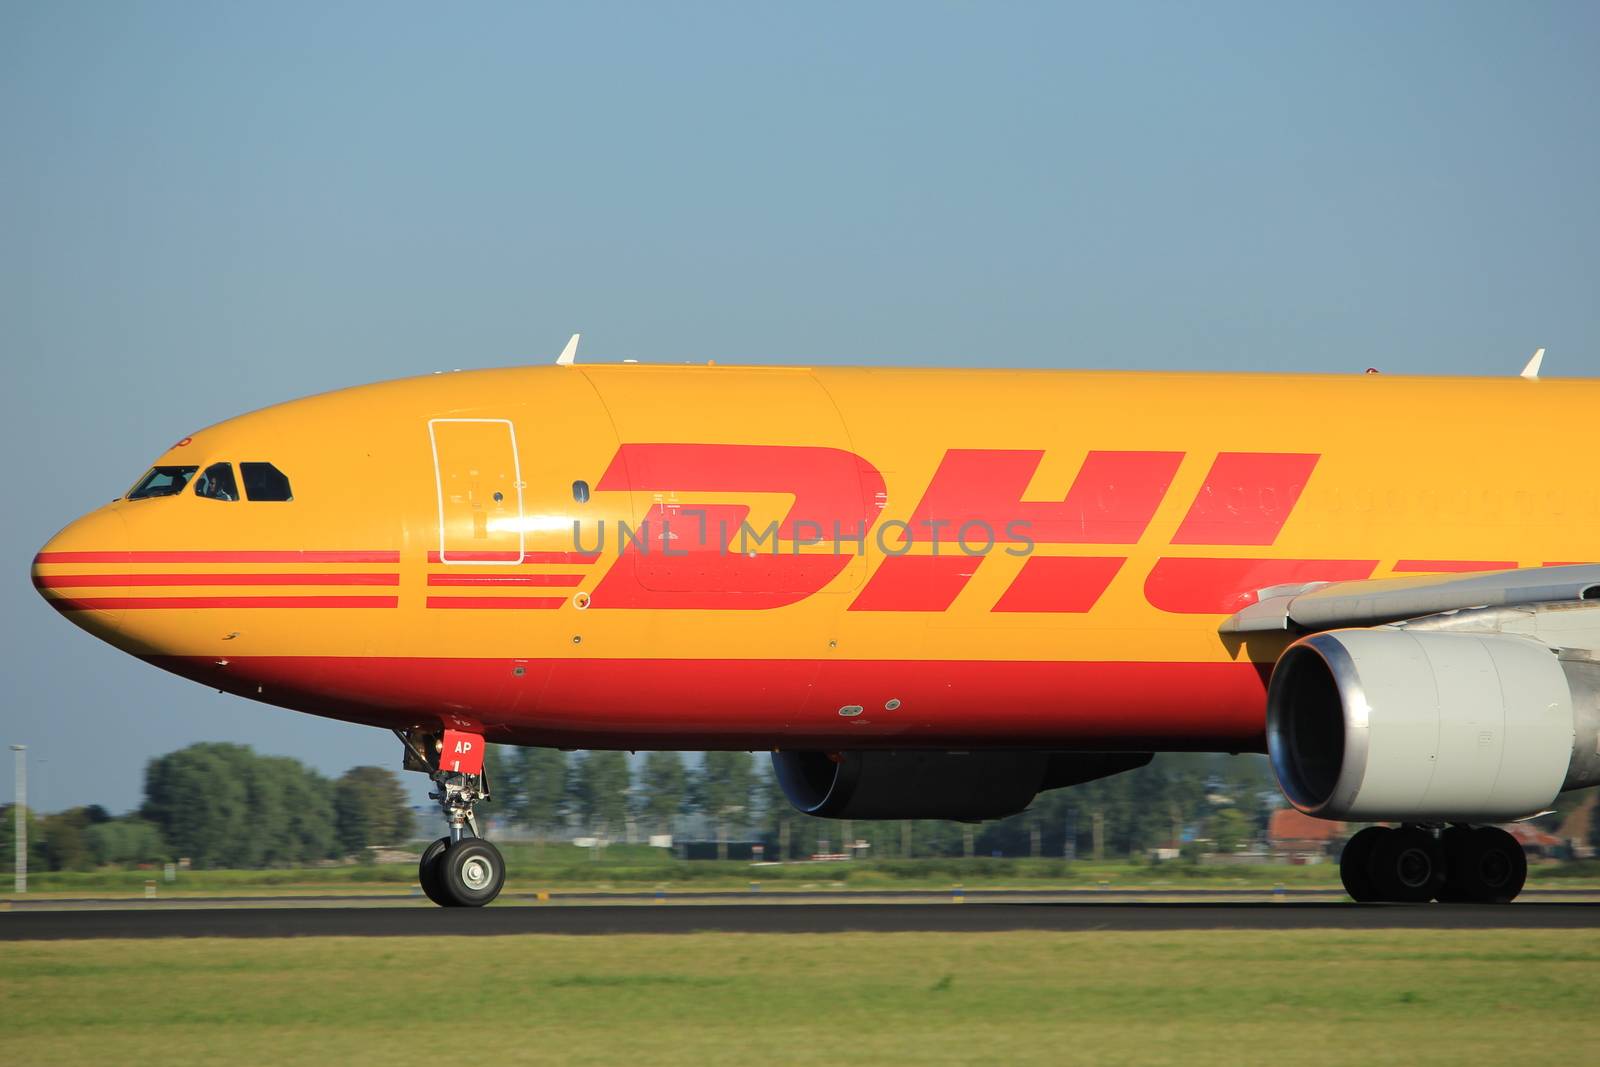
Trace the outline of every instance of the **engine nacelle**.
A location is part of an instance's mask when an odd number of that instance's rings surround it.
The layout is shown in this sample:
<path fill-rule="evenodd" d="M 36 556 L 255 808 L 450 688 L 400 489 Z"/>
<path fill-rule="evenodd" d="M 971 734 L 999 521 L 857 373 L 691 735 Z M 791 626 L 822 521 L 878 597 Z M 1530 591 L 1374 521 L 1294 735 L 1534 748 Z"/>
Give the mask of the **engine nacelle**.
<path fill-rule="evenodd" d="M 1496 634 L 1421 632 L 1379 628 L 1330 631 L 1309 636 L 1290 647 L 1277 662 L 1269 687 L 1267 725 L 1269 753 L 1282 792 L 1297 809 L 1314 816 L 1355 821 L 1502 822 L 1544 811 L 1560 791 L 1600 783 L 1600 665 L 1562 656 L 1537 641 Z"/>
<path fill-rule="evenodd" d="M 774 752 L 772 759 L 778 782 L 794 808 L 806 814 L 837 819 L 944 819 L 975 821 L 1006 817 L 1024 810 L 1037 793 L 1130 770 L 1151 762 L 1151 753 L 951 752 L 909 751 L 790 752 Z"/>

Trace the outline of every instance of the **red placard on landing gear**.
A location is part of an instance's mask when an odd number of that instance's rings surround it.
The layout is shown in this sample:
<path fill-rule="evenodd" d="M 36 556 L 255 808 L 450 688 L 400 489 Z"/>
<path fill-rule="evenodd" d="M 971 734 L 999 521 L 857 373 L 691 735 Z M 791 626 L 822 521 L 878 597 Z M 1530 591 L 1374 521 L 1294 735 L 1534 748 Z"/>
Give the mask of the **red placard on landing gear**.
<path fill-rule="evenodd" d="M 475 775 L 482 774 L 485 746 L 481 735 L 446 729 L 443 733 L 440 757 L 440 770 Z"/>

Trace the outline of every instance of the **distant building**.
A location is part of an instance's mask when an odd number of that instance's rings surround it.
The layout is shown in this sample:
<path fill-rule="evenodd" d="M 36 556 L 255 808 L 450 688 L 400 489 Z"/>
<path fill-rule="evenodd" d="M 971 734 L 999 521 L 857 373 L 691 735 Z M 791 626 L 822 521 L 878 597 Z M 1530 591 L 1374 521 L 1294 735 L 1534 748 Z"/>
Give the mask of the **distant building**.
<path fill-rule="evenodd" d="M 1591 790 L 1577 806 L 1569 812 L 1556 833 L 1570 847 L 1574 858 L 1584 859 L 1596 856 L 1596 849 L 1589 843 L 1593 840 L 1592 830 L 1596 820 L 1600 820 L 1600 791 Z"/>
<path fill-rule="evenodd" d="M 1565 854 L 1567 842 L 1564 838 L 1542 830 L 1530 823 L 1507 824 L 1503 828 L 1516 838 L 1530 857 L 1557 857 Z"/>
<path fill-rule="evenodd" d="M 1335 846 L 1347 836 L 1346 823 L 1313 818 L 1293 808 L 1282 808 L 1271 813 L 1267 833 L 1267 844 L 1272 853 L 1294 863 L 1320 862 L 1335 852 Z"/>

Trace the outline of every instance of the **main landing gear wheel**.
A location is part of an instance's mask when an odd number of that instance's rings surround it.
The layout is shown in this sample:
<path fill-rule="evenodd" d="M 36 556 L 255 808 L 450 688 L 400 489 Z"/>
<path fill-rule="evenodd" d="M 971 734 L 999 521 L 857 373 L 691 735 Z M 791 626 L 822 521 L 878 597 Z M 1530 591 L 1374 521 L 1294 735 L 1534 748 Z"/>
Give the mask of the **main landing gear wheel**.
<path fill-rule="evenodd" d="M 451 843 L 450 837 L 443 837 L 431 843 L 424 851 L 419 862 L 419 882 L 424 893 L 432 902 L 440 906 L 453 906 L 453 902 L 444 895 L 440 872 L 440 860 Z"/>
<path fill-rule="evenodd" d="M 1445 884 L 1445 872 L 1443 850 L 1432 834 L 1419 828 L 1404 827 L 1385 831 L 1377 840 L 1368 863 L 1372 887 L 1380 900 L 1408 903 L 1425 903 L 1433 899 Z"/>
<path fill-rule="evenodd" d="M 1457 825 L 1437 833 L 1414 825 L 1399 828 L 1367 827 L 1348 840 L 1340 860 L 1341 879 L 1348 894 L 1358 902 L 1423 902 L 1433 899 L 1445 902 L 1508 903 L 1520 893 L 1526 880 L 1527 862 L 1523 848 L 1511 834 L 1499 828 Z"/>
<path fill-rule="evenodd" d="M 1341 881 L 1348 895 L 1360 904 L 1379 900 L 1373 885 L 1370 870 L 1370 863 L 1373 851 L 1377 843 L 1388 831 L 1385 827 L 1369 826 L 1359 831 L 1346 842 L 1340 858 L 1340 871 Z"/>
<path fill-rule="evenodd" d="M 498 850 L 486 840 L 474 838 L 464 838 L 447 847 L 437 866 L 444 895 L 456 906 L 480 907 L 494 900 L 503 886 L 505 874 L 504 860 Z"/>
<path fill-rule="evenodd" d="M 1523 888 L 1527 873 L 1526 855 L 1519 842 L 1509 833 L 1496 827 L 1452 826 L 1441 835 L 1447 859 L 1448 875 L 1440 900 L 1492 903 L 1506 903 L 1515 898 Z"/>

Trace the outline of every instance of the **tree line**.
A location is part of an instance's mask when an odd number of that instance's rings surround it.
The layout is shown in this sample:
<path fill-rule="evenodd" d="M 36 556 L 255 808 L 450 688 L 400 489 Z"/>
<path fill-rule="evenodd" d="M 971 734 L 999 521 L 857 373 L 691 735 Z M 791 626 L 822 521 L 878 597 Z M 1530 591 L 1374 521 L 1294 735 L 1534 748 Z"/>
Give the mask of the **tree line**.
<path fill-rule="evenodd" d="M 675 752 L 649 752 L 635 759 L 614 751 L 581 752 L 489 746 L 487 765 L 494 796 L 480 814 L 498 822 L 526 827 L 541 840 L 583 834 L 615 840 L 678 832 L 684 816 L 697 816 L 725 857 L 731 840 L 759 841 L 770 859 L 796 859 L 866 843 L 868 856 L 884 859 L 989 855 L 1106 858 L 1138 856 L 1157 846 L 1225 852 L 1263 836 L 1272 810 L 1280 801 L 1263 757 L 1164 754 L 1142 769 L 1040 795 L 1024 813 L 977 825 L 928 820 L 848 823 L 809 817 L 795 811 L 780 791 L 765 755 L 711 751 L 692 761 Z M 142 804 L 132 813 L 115 817 L 97 804 L 41 816 L 29 811 L 30 868 L 52 871 L 163 863 L 185 858 L 198 868 L 294 866 L 363 854 L 373 845 L 404 845 L 431 825 L 419 825 L 397 773 L 367 765 L 330 779 L 291 758 L 260 755 L 242 745 L 204 742 L 154 759 L 146 767 Z M 0 807 L 0 865 L 12 856 L 14 812 Z M 1599 817 L 1592 831 L 1600 846 Z"/>
<path fill-rule="evenodd" d="M 1205 838 L 1221 851 L 1262 835 L 1274 793 L 1265 762 L 1255 757 L 1161 756 L 1147 768 L 1041 796 L 1020 816 L 977 825 L 932 821 L 843 823 L 804 816 L 788 805 L 763 754 L 709 751 L 693 761 L 676 752 L 648 752 L 635 760 L 615 751 L 581 752 L 490 746 L 487 766 L 495 799 L 481 810 L 487 818 L 528 828 L 540 839 L 580 834 L 614 839 L 676 832 L 683 816 L 699 816 L 724 857 L 731 839 L 760 841 L 771 858 L 801 858 L 866 842 L 869 855 L 881 858 L 976 855 L 1127 856 L 1187 838 Z M 372 845 L 403 844 L 421 831 L 398 774 L 384 767 L 356 767 L 331 780 L 292 758 L 260 755 L 244 745 L 203 742 L 150 760 L 145 772 L 142 804 L 133 812 L 115 817 L 97 804 L 45 815 L 28 812 L 31 868 L 51 871 L 166 863 L 186 857 L 194 866 L 251 868 L 300 865 L 362 854 Z M 0 808 L 0 864 L 12 854 L 13 811 Z"/>
<path fill-rule="evenodd" d="M 1262 836 L 1277 794 L 1264 758 L 1176 754 L 1158 756 L 1149 766 L 1109 778 L 1043 794 L 1021 815 L 977 825 L 928 820 L 844 823 L 801 815 L 788 803 L 771 772 L 768 758 L 741 752 L 708 752 L 693 766 L 676 752 L 649 752 L 633 763 L 623 752 L 567 752 L 490 746 L 487 765 L 494 792 L 492 815 L 548 838 L 574 830 L 619 840 L 630 829 L 642 834 L 671 833 L 678 817 L 696 815 L 705 818 L 724 853 L 731 834 L 760 840 L 771 858 L 798 858 L 822 852 L 840 852 L 859 840 L 877 857 L 1008 855 L 1111 857 L 1143 854 L 1147 849 L 1198 840 L 1221 852 Z"/>
<path fill-rule="evenodd" d="M 415 832 L 415 819 L 397 775 L 384 767 L 356 767 L 331 780 L 292 758 L 260 755 L 245 745 L 202 742 L 153 759 L 145 769 L 142 806 L 127 815 L 114 816 L 96 804 L 41 816 L 27 811 L 30 868 L 44 870 L 80 870 L 109 865 L 130 866 L 188 860 L 193 866 L 209 868 L 291 866 L 361 854 L 372 845 L 405 844 Z M 13 855 L 15 815 L 13 804 L 0 811 L 0 863 Z"/>

